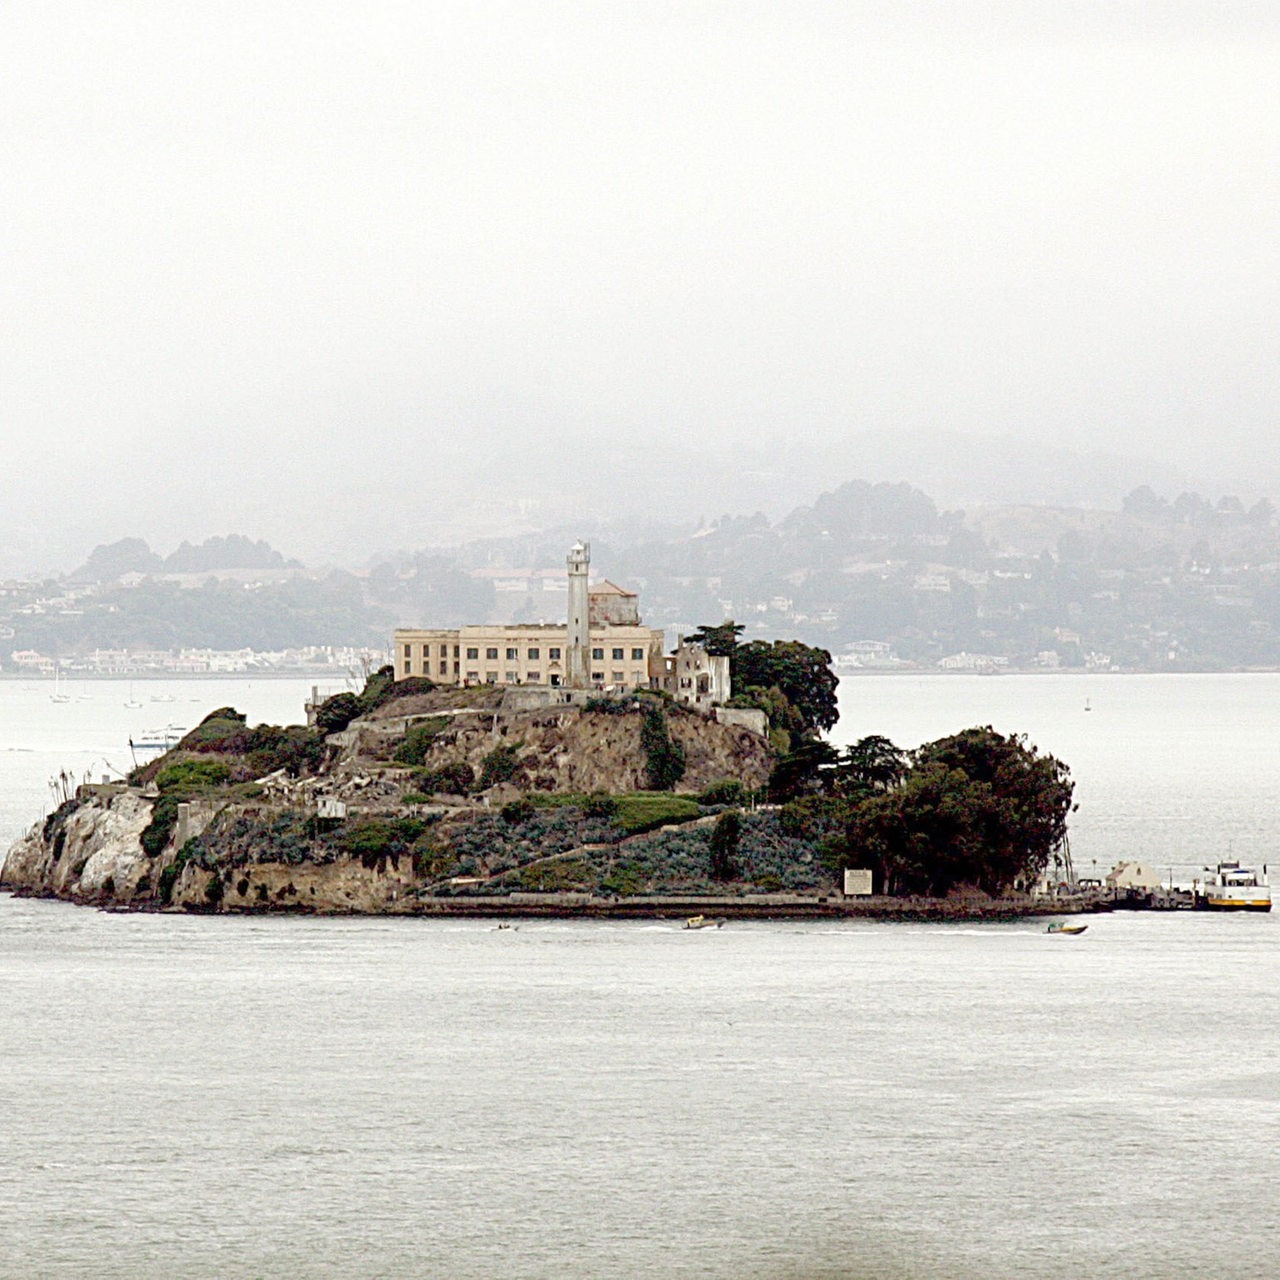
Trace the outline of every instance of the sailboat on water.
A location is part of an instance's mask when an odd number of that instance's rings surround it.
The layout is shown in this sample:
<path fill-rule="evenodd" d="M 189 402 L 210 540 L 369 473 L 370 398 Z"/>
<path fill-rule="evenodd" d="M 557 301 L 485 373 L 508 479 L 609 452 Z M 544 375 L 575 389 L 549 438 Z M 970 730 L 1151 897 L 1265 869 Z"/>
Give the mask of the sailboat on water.
<path fill-rule="evenodd" d="M 63 704 L 72 702 L 70 695 L 61 691 L 60 674 L 60 668 L 55 665 L 55 684 L 54 691 L 50 696 L 51 702 Z"/>

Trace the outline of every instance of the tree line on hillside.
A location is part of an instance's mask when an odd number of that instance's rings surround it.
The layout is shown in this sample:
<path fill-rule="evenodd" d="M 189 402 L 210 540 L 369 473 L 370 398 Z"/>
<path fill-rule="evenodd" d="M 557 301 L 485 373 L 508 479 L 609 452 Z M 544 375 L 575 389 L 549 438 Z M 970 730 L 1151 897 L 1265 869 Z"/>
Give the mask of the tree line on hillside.
<path fill-rule="evenodd" d="M 990 727 L 971 728 L 906 753 L 883 736 L 869 736 L 840 751 L 821 736 L 838 722 L 837 683 L 827 651 L 794 641 L 740 643 L 741 625 L 731 622 L 700 627 L 690 639 L 731 660 L 732 705 L 757 707 L 767 714 L 778 758 L 768 787 L 794 832 L 819 841 L 829 869 L 871 868 L 879 892 L 937 897 L 967 885 L 995 895 L 1033 884 L 1049 867 L 1065 842 L 1074 789 L 1066 766 L 1054 757 L 1041 754 L 1021 736 L 1000 734 Z M 730 865 L 733 829 L 729 826 L 712 844 L 721 870 Z"/>

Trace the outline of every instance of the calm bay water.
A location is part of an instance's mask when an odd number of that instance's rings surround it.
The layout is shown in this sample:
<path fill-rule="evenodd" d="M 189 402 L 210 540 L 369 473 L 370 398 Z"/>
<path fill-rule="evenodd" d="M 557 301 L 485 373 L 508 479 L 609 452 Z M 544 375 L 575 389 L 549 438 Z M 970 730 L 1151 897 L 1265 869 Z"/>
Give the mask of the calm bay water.
<path fill-rule="evenodd" d="M 666 925 L 533 922 L 502 932 L 477 922 L 127 916 L 0 897 L 0 1276 L 885 1277 L 1273 1277 L 1280 1269 L 1280 1186 L 1279 917 L 1099 916 L 1081 938 L 1050 938 L 1035 925 L 742 924 L 695 934 Z M 1082 808 L 1072 832 L 1077 862 L 1124 856 L 1199 865 L 1229 843 L 1250 857 L 1270 848 L 1276 757 L 1275 677 L 895 679 L 846 681 L 842 738 L 882 731 L 906 746 L 976 722 L 1020 730 L 1073 766 Z M 21 752 L 13 714 L 0 714 L 0 817 L 13 828 L 30 821 L 31 767 L 56 753 L 47 700 Z M 210 700 L 282 720 L 234 688 Z"/>

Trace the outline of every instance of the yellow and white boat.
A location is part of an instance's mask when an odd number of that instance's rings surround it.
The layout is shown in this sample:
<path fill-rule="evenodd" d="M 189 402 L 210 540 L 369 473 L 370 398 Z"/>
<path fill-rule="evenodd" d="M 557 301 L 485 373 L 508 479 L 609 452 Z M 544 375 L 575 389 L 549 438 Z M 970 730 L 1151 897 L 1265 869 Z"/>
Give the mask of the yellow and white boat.
<path fill-rule="evenodd" d="M 1203 883 L 1197 881 L 1195 887 L 1195 905 L 1197 909 L 1212 910 L 1260 911 L 1267 912 L 1271 911 L 1271 893 L 1264 866 L 1261 873 L 1251 868 L 1243 867 L 1237 862 L 1221 862 Z"/>
<path fill-rule="evenodd" d="M 683 927 L 687 930 L 694 930 L 713 927 L 720 928 L 726 923 L 725 917 L 709 918 L 704 915 L 697 915 L 687 918 Z"/>

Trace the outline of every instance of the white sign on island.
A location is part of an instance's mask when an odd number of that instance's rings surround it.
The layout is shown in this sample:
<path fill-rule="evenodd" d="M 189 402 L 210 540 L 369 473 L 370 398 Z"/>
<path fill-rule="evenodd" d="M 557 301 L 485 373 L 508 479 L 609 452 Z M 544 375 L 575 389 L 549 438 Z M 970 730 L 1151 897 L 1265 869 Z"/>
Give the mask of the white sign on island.
<path fill-rule="evenodd" d="M 873 873 L 871 869 L 858 869 L 846 868 L 844 872 L 844 896 L 870 896 L 873 892 Z"/>

